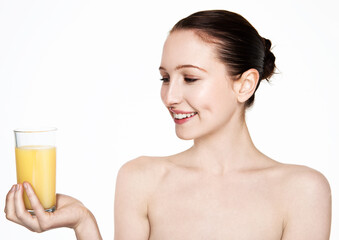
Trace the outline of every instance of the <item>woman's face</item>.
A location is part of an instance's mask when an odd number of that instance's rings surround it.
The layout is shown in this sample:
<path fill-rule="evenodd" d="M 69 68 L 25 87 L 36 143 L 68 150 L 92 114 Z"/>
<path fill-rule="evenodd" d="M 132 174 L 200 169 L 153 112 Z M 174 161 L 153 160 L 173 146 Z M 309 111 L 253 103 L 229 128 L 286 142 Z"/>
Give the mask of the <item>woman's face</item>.
<path fill-rule="evenodd" d="M 176 133 L 179 138 L 186 139 L 196 139 L 210 134 L 223 128 L 228 124 L 239 108 L 236 96 L 233 90 L 232 80 L 228 78 L 226 66 L 216 58 L 214 46 L 203 41 L 192 30 L 179 30 L 170 34 L 164 45 L 160 69 L 163 82 L 161 90 L 161 96 L 162 100 L 169 111 L 176 125 Z"/>

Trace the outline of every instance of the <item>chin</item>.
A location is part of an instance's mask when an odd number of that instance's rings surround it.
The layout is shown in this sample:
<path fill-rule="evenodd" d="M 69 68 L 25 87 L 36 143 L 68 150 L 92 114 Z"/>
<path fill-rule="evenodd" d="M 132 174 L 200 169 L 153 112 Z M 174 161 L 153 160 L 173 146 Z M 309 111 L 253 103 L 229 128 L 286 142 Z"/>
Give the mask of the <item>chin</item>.
<path fill-rule="evenodd" d="M 176 133 L 177 137 L 183 140 L 192 140 L 196 138 L 196 136 L 192 133 L 187 132 L 178 130 L 176 130 Z"/>

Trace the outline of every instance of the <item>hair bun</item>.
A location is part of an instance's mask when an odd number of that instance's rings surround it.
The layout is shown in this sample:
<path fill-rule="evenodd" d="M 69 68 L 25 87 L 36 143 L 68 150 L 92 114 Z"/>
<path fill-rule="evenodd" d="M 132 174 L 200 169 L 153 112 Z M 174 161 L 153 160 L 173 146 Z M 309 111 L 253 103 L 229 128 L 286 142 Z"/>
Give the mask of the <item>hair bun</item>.
<path fill-rule="evenodd" d="M 275 57 L 273 53 L 271 51 L 271 45 L 272 45 L 270 40 L 263 38 L 265 49 L 265 53 L 263 70 L 262 79 L 267 79 L 267 80 L 274 74 L 275 66 Z"/>

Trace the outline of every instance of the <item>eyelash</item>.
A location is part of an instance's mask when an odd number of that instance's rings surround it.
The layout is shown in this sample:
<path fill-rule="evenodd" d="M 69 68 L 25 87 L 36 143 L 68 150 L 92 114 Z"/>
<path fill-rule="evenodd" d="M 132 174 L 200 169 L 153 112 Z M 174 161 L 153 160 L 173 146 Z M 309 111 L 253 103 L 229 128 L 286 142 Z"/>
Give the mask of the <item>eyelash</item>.
<path fill-rule="evenodd" d="M 190 83 L 194 82 L 198 80 L 197 78 L 184 78 L 186 82 Z M 169 82 L 169 78 L 168 77 L 164 77 L 160 79 L 161 81 L 166 83 Z"/>
<path fill-rule="evenodd" d="M 194 82 L 198 80 L 197 78 L 185 78 L 185 81 L 188 82 Z"/>

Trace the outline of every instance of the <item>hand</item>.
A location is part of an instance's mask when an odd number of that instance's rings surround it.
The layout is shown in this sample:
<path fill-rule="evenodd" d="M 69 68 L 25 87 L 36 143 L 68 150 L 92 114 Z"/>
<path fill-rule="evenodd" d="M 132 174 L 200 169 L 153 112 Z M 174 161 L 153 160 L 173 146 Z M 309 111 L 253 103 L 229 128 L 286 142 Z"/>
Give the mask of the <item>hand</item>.
<path fill-rule="evenodd" d="M 29 183 L 25 182 L 26 183 L 14 185 L 7 195 L 5 208 L 6 218 L 25 227 L 34 232 L 43 232 L 54 228 L 65 227 L 73 228 L 75 231 L 78 239 L 101 239 L 99 231 L 94 217 L 88 209 L 79 201 L 69 196 L 57 194 L 56 203 L 57 207 L 56 211 L 52 213 L 48 212 L 45 212 L 43 207 L 40 203 L 33 189 Z M 25 208 L 23 200 L 23 188 L 24 188 L 34 210 L 35 216 L 32 216 Z M 84 232 L 88 232 L 85 235 Z"/>

